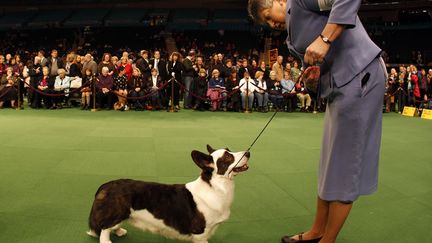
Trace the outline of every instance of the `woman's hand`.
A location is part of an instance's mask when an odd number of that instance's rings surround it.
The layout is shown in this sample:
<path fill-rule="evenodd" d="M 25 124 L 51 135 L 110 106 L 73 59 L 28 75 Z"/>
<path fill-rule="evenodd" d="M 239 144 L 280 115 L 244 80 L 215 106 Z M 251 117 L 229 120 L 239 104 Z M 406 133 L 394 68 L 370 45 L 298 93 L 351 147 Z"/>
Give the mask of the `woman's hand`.
<path fill-rule="evenodd" d="M 322 37 L 318 37 L 306 50 L 306 52 L 304 58 L 304 62 L 310 65 L 314 65 L 318 63 L 322 63 L 329 50 L 330 46 L 330 44 L 324 42 L 321 38 Z"/>

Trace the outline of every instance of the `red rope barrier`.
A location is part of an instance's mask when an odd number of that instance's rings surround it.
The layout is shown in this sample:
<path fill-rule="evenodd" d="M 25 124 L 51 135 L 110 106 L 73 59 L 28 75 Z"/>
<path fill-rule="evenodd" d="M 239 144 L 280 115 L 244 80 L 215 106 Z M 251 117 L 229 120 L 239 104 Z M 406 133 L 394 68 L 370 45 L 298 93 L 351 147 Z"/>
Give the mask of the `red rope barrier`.
<path fill-rule="evenodd" d="M 74 89 L 71 91 L 60 94 L 52 94 L 44 92 L 36 88 L 35 88 L 27 82 L 23 80 L 24 83 L 32 90 L 40 94 L 50 97 L 60 97 L 75 93 L 81 91 L 81 88 L 78 88 Z M 81 86 L 85 86 L 91 82 L 88 82 Z"/>
<path fill-rule="evenodd" d="M 4 97 L 8 92 L 9 90 L 13 88 L 16 89 L 15 87 L 11 86 L 7 87 L 6 87 L 1 91 L 0 92 L 2 92 L 2 94 L 0 94 L 0 99 Z"/>
<path fill-rule="evenodd" d="M 113 93 L 117 96 L 118 96 L 125 99 L 132 100 L 140 100 L 145 99 L 152 96 L 157 92 L 164 89 L 168 85 L 170 81 L 169 81 L 167 82 L 166 82 L 162 85 L 158 87 L 158 90 L 153 90 L 149 92 L 143 96 L 137 97 L 131 97 L 125 96 L 118 94 L 114 93 L 114 91 L 110 91 Z"/>
<path fill-rule="evenodd" d="M 194 97 L 201 100 L 208 101 L 212 101 L 210 102 L 216 101 L 220 101 L 228 98 L 229 97 L 233 96 L 234 94 L 238 92 L 238 91 L 243 85 L 235 89 L 234 89 L 224 97 L 217 98 L 215 99 L 211 99 L 207 97 L 203 97 L 196 94 L 192 92 L 188 89 L 182 84 L 176 80 L 174 81 L 177 82 L 182 89 L 190 94 Z"/>

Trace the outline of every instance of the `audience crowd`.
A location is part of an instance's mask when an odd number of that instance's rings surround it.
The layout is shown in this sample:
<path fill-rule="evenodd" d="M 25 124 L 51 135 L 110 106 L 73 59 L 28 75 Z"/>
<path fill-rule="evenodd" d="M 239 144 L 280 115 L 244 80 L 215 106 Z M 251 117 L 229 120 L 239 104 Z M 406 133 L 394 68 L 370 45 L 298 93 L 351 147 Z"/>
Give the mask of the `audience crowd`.
<path fill-rule="evenodd" d="M 270 104 L 273 109 L 291 112 L 298 108 L 305 112 L 312 111 L 311 102 L 316 95 L 309 93 L 300 77 L 301 71 L 298 62 L 289 57 L 285 60 L 281 55 L 271 67 L 263 61 L 258 61 L 256 55 L 248 57 L 226 57 L 221 53 L 205 56 L 192 50 L 185 54 L 174 52 L 165 58 L 159 49 L 152 52 L 143 49 L 136 58 L 126 51 L 120 56 L 113 56 L 109 53 L 105 53 L 99 58 L 89 53 L 82 56 L 74 52 L 70 52 L 60 58 L 59 51 L 54 49 L 47 55 L 41 49 L 25 62 L 19 54 L 10 54 L 0 55 L 0 107 L 16 107 L 19 100 L 22 108 L 25 100 L 32 109 L 60 109 L 64 107 L 79 104 L 83 110 L 94 107 L 98 109 L 133 110 L 141 111 L 146 109 L 155 110 L 168 109 L 173 106 L 176 110 L 180 110 L 180 101 L 182 100 L 184 109 L 222 111 L 251 111 L 268 112 Z"/>
<path fill-rule="evenodd" d="M 10 53 L 0 54 L 0 108 L 22 106 L 26 102 L 32 109 L 61 109 L 66 106 L 80 105 L 81 109 L 86 110 L 94 107 L 98 109 L 133 110 L 139 111 L 148 110 L 165 110 L 173 107 L 178 111 L 182 100 L 183 109 L 222 111 L 251 111 L 266 112 L 270 109 L 291 112 L 298 110 L 305 112 L 325 109 L 325 100 L 315 98 L 318 96 L 307 89 L 301 77 L 302 69 L 298 61 L 291 56 L 279 56 L 271 66 L 264 61 L 258 60 L 259 56 L 253 51 L 248 56 L 216 54 L 206 55 L 197 50 L 174 52 L 169 55 L 159 50 L 151 51 L 143 50 L 136 54 L 125 51 L 118 56 L 105 53 L 99 57 L 90 52 L 84 55 L 73 52 L 69 52 L 62 56 L 55 49 L 46 54 L 42 49 L 25 60 L 20 55 Z M 404 106 L 430 107 L 432 104 L 429 100 L 432 95 L 432 69 L 427 70 L 423 68 L 419 70 L 413 65 L 390 69 L 384 97 L 385 111 L 401 112 Z"/>
<path fill-rule="evenodd" d="M 404 106 L 407 106 L 419 108 L 432 108 L 432 104 L 431 100 L 432 96 L 432 69 L 423 68 L 419 69 L 414 65 L 407 66 L 400 66 L 398 70 L 392 67 L 388 75 L 388 80 L 386 84 L 385 103 L 385 111 L 390 112 L 392 111 L 402 113 Z"/>

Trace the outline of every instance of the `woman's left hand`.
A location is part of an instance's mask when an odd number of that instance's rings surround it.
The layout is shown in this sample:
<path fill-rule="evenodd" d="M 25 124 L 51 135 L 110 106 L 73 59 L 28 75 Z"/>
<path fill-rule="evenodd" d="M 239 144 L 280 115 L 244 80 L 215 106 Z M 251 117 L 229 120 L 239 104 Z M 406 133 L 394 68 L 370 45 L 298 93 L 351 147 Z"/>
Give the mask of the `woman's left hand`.
<path fill-rule="evenodd" d="M 320 38 L 322 37 L 318 37 L 314 42 L 310 44 L 306 51 L 304 58 L 304 62 L 310 65 L 315 65 L 318 63 L 322 63 L 329 50 L 330 46 L 331 45 L 326 43 Z"/>

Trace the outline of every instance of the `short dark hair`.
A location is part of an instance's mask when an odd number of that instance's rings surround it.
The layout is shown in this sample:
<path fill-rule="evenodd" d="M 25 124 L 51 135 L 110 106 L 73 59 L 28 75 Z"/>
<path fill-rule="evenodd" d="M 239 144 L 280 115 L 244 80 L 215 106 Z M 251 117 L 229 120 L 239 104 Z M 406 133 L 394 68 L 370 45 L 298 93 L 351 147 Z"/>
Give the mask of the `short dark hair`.
<path fill-rule="evenodd" d="M 262 11 L 266 9 L 270 9 L 273 5 L 273 1 L 275 0 L 249 0 L 248 3 L 248 11 L 249 15 L 252 19 L 253 20 L 257 22 L 261 22 L 264 20 L 262 20 L 260 15 Z"/>

